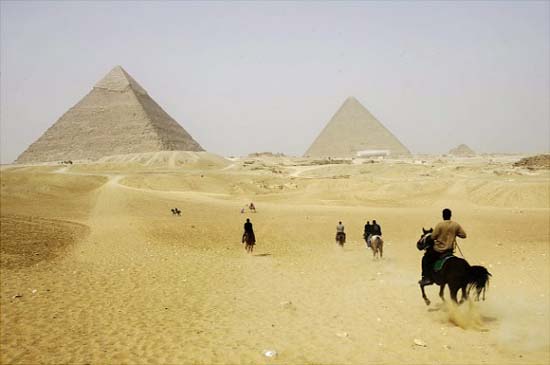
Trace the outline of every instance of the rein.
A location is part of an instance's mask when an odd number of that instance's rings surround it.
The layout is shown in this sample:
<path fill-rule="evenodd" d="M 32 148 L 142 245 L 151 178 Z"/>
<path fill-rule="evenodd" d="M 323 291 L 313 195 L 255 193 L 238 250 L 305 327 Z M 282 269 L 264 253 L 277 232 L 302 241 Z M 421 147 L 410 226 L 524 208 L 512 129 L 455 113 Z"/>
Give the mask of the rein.
<path fill-rule="evenodd" d="M 457 241 L 455 241 L 456 245 L 456 246 L 458 249 L 461 255 L 464 259 L 466 259 L 460 248 L 460 246 L 459 246 Z"/>

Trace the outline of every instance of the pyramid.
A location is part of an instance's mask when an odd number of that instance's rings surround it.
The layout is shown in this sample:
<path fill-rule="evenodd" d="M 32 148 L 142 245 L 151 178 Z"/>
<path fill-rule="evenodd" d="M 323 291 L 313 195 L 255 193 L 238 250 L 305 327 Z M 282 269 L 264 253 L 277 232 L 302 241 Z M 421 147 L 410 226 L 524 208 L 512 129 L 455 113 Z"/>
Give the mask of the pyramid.
<path fill-rule="evenodd" d="M 99 81 L 87 95 L 65 113 L 37 140 L 32 144 L 17 158 L 16 163 L 22 163 L 88 159 L 95 160 L 106 156 L 124 154 L 163 151 L 203 151 L 202 147 L 172 118 L 166 113 L 122 67 L 116 65 L 104 78 Z"/>
<path fill-rule="evenodd" d="M 333 157 L 356 157 L 358 152 L 368 150 L 387 151 L 389 155 L 396 156 L 405 156 L 410 155 L 409 150 L 388 130 L 362 105 L 353 97 L 348 97 L 306 152 L 304 156 L 322 158 Z"/>
<path fill-rule="evenodd" d="M 476 156 L 476 153 L 468 146 L 464 144 L 460 144 L 460 145 L 452 149 L 447 154 L 459 157 L 472 157 Z"/>

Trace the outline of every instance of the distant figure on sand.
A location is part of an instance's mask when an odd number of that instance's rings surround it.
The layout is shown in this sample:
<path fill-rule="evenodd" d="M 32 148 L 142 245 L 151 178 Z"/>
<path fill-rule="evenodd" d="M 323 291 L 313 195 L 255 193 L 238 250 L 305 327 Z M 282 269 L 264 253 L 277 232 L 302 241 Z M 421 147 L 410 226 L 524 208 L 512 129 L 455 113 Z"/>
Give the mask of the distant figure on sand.
<path fill-rule="evenodd" d="M 172 214 L 174 215 L 181 216 L 181 210 L 178 209 L 178 208 L 175 208 L 171 209 Z"/>
<path fill-rule="evenodd" d="M 250 211 L 256 213 L 256 209 L 254 204 L 251 202 L 249 206 Z"/>
<path fill-rule="evenodd" d="M 465 232 L 458 222 L 451 221 L 452 211 L 446 207 L 442 212 L 443 221 L 437 224 L 431 235 L 434 245 L 425 251 L 425 253 L 422 259 L 422 277 L 419 283 L 422 286 L 433 284 L 432 271 L 435 262 L 440 258 L 447 256 L 452 255 L 456 246 L 456 236 L 464 239 L 467 237 Z"/>
<path fill-rule="evenodd" d="M 366 242 L 368 248 L 371 248 L 370 237 L 372 233 L 372 226 L 370 223 L 370 221 L 367 221 L 366 225 L 364 227 L 364 232 L 363 236 Z"/>
<path fill-rule="evenodd" d="M 246 243 L 245 248 L 248 253 L 252 253 L 256 241 L 252 223 L 251 223 L 249 218 L 247 218 L 245 223 L 244 226 L 244 232 L 242 238 L 242 243 Z"/>
<path fill-rule="evenodd" d="M 344 226 L 340 220 L 336 228 L 336 241 L 342 248 L 344 244 L 346 239 L 346 235 L 344 231 Z"/>

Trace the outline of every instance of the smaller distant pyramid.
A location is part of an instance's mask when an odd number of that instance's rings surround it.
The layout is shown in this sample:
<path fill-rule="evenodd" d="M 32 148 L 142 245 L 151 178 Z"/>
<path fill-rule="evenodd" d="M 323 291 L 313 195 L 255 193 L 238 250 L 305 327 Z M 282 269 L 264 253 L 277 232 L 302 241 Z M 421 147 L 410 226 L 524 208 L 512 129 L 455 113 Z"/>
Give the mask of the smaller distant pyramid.
<path fill-rule="evenodd" d="M 68 160 L 96 160 L 106 156 L 124 154 L 164 151 L 203 151 L 202 147 L 194 140 L 188 132 L 159 106 L 137 82 L 121 66 L 116 66 L 92 88 L 89 93 L 63 115 L 37 140 L 26 149 L 17 159 L 15 163 L 26 163 Z"/>
<path fill-rule="evenodd" d="M 387 129 L 354 97 L 348 97 L 306 152 L 304 156 L 309 157 L 325 158 L 330 157 L 355 157 L 359 154 L 366 153 L 370 151 L 377 152 L 383 151 L 392 156 L 406 156 L 410 155 L 410 151 Z"/>
<path fill-rule="evenodd" d="M 460 144 L 460 145 L 450 150 L 447 154 L 458 157 L 472 157 L 476 156 L 476 154 L 470 147 L 465 144 Z"/>

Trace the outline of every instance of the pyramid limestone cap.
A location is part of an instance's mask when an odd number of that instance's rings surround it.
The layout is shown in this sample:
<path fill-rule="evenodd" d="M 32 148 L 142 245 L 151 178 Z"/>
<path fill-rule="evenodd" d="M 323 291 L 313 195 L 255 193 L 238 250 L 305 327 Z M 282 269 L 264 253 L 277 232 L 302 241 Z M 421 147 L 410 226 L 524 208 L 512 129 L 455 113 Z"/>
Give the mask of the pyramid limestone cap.
<path fill-rule="evenodd" d="M 116 91 L 120 92 L 124 91 L 129 88 L 143 95 L 147 94 L 146 90 L 141 87 L 121 66 L 117 65 L 105 76 L 98 82 L 96 84 L 93 88 L 105 89 L 111 91 Z"/>

